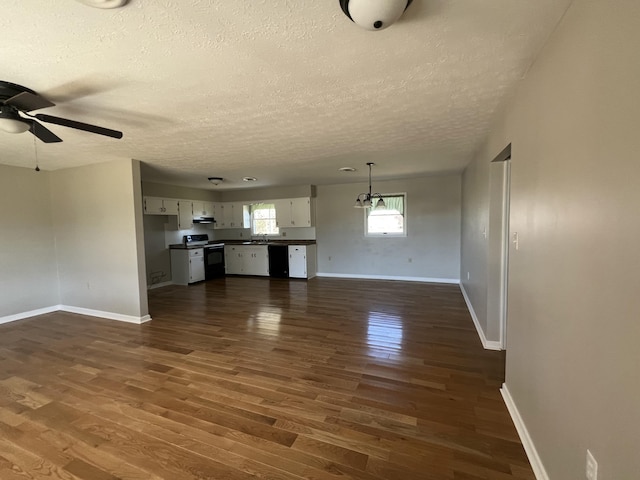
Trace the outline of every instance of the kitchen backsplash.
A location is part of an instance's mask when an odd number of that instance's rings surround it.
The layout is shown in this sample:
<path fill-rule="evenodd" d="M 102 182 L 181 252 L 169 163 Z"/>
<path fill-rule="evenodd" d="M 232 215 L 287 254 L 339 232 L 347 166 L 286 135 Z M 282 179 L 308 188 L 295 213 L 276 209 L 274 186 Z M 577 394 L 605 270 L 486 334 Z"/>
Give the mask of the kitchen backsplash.
<path fill-rule="evenodd" d="M 200 234 L 208 234 L 211 240 L 250 240 L 252 236 L 250 229 L 224 229 L 214 230 L 212 225 L 208 224 L 200 225 L 195 225 L 191 230 L 176 230 L 173 224 L 170 222 L 165 225 L 165 244 L 167 247 L 172 244 L 183 243 L 183 235 Z M 280 238 L 288 240 L 316 240 L 316 231 L 315 227 L 308 227 L 304 228 L 282 228 Z"/>

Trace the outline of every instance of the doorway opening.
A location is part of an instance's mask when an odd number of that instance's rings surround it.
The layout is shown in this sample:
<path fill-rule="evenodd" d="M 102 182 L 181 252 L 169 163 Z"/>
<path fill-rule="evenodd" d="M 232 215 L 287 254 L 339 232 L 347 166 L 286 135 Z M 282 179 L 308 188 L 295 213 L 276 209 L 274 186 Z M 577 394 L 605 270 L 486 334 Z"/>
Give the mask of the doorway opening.
<path fill-rule="evenodd" d="M 491 162 L 490 173 L 490 208 L 489 231 L 489 269 L 487 309 L 489 327 L 487 332 L 490 338 L 496 339 L 500 349 L 504 351 L 507 347 L 507 315 L 508 293 L 509 245 L 510 188 L 511 184 L 511 143 Z"/>

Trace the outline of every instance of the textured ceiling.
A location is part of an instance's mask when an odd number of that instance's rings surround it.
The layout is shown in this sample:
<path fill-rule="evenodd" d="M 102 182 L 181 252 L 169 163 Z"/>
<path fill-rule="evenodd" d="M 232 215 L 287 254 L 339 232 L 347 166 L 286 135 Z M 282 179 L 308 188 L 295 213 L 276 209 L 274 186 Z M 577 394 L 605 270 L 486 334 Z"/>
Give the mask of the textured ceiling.
<path fill-rule="evenodd" d="M 48 127 L 65 141 L 59 144 L 36 144 L 41 167 L 50 170 L 131 157 L 144 162 L 143 177 L 148 180 L 215 189 L 279 185 L 337 183 L 367 179 L 366 161 L 375 161 L 374 178 L 394 178 L 462 170 L 485 137 L 498 110 L 524 74 L 571 0 L 415 0 L 397 23 L 385 30 L 371 33 L 356 26 L 341 12 L 338 0 L 132 0 L 123 9 L 99 10 L 73 0 L 3 0 L 0 52 L 0 79 L 30 87 L 57 104 L 43 112 L 124 131 L 124 139 L 117 140 L 53 125 Z M 0 133 L 0 164 L 35 166 L 33 135 Z M 208 176 L 223 176 L 226 181 L 216 188 L 205 181 Z M 355 166 L 359 171 L 349 174 L 336 171 L 340 166 Z M 259 181 L 248 185 L 240 180 L 244 176 L 256 176 Z"/>

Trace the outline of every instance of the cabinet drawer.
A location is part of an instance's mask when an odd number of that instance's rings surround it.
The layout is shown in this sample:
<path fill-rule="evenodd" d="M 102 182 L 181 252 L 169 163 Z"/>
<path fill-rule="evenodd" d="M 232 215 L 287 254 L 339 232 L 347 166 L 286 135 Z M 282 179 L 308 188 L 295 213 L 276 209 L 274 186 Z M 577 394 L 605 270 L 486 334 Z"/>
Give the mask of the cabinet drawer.
<path fill-rule="evenodd" d="M 189 251 L 189 256 L 190 258 L 197 257 L 203 257 L 203 249 L 192 249 L 190 250 Z"/>

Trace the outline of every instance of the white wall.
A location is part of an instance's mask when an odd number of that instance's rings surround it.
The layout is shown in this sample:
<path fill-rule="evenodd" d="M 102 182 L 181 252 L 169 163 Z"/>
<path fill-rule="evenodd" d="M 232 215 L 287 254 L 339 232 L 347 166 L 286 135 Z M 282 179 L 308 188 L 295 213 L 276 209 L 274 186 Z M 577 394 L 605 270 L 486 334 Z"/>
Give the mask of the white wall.
<path fill-rule="evenodd" d="M 640 110 L 638 46 L 640 42 L 640 2 L 629 0 L 610 2 L 575 0 L 474 161 L 463 175 L 462 274 L 471 271 L 471 281 L 464 283 L 476 311 L 486 311 L 487 298 L 488 248 L 479 232 L 489 219 L 489 162 L 508 144 L 512 142 L 511 231 L 520 234 L 519 250 L 510 249 L 506 384 L 550 480 L 584 479 L 586 450 L 591 449 L 599 464 L 599 480 L 640 479 L 640 349 L 640 285 L 637 246 L 640 235 L 640 163 L 637 156 L 640 149 Z"/>
<path fill-rule="evenodd" d="M 0 165 L 0 318 L 49 307 L 59 304 L 59 294 L 51 211 L 49 173 L 44 171 L 36 172 L 31 168 L 20 168 Z"/>
<path fill-rule="evenodd" d="M 142 250 L 142 203 L 139 179 L 139 162 L 124 160 L 56 171 L 51 173 L 53 220 L 57 252 L 61 304 L 91 310 L 141 318 L 147 315 L 146 282 L 139 258 L 144 256 Z"/>
<path fill-rule="evenodd" d="M 382 193 L 406 193 L 407 237 L 378 238 L 364 237 L 364 210 L 353 208 L 357 194 L 368 190 L 368 184 L 346 184 L 317 186 L 316 227 L 318 250 L 318 272 L 325 274 L 407 277 L 456 281 L 459 277 L 461 194 L 461 175 L 448 175 L 389 181 L 374 181 L 374 191 Z"/>

